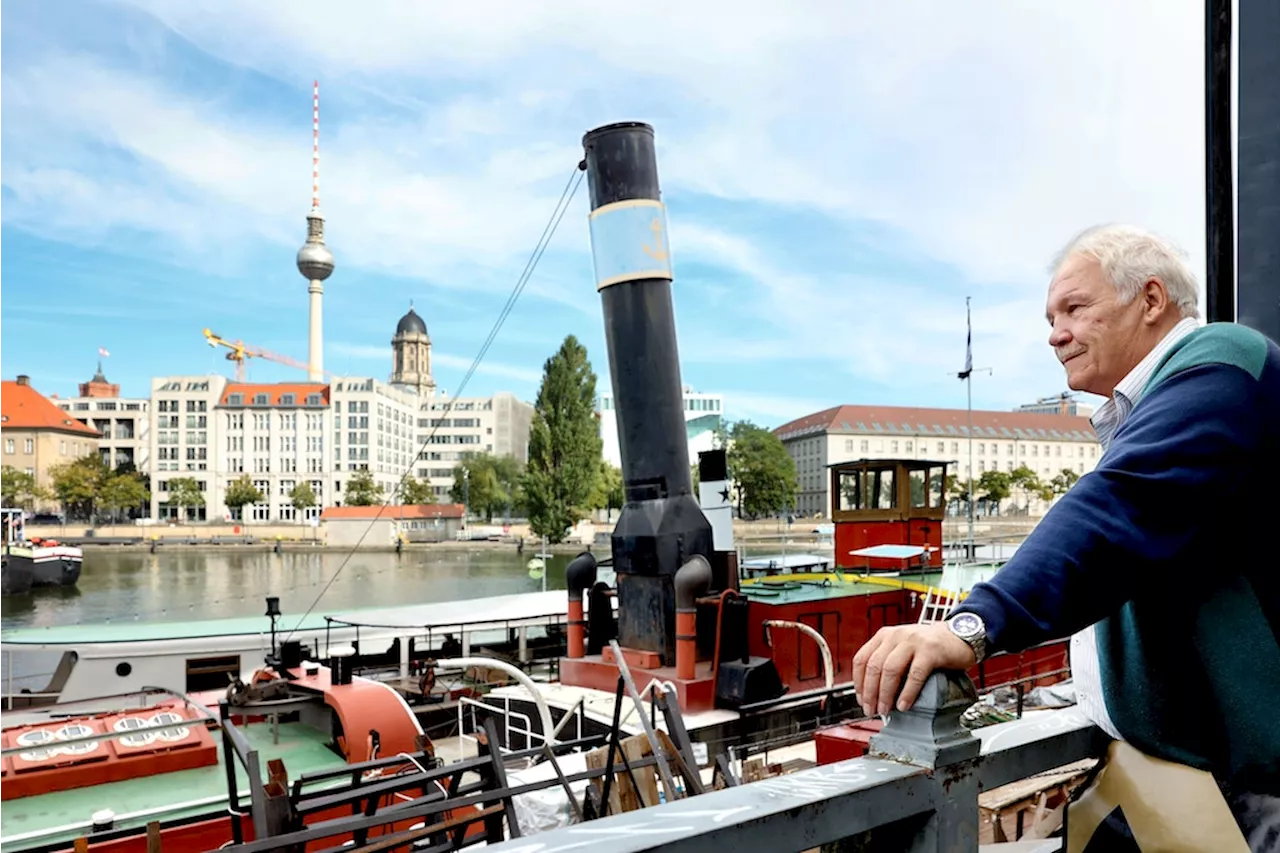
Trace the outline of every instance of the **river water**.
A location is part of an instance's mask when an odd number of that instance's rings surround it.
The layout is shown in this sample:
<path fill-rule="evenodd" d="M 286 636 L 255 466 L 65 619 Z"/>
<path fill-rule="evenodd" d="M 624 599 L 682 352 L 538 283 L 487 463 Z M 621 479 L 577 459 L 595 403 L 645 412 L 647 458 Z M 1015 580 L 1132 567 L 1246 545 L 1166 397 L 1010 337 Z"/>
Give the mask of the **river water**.
<path fill-rule="evenodd" d="M 138 552 L 86 549 L 82 574 L 76 588 L 39 590 L 27 596 L 5 596 L 2 600 L 2 629 L 131 621 L 160 622 L 263 615 L 266 596 L 278 596 L 283 613 L 300 614 L 315 604 L 315 613 L 455 600 L 542 590 L 544 581 L 530 577 L 527 565 L 537 548 L 528 548 L 520 555 L 513 546 L 491 546 L 468 549 L 408 550 L 398 555 L 393 552 L 289 551 L 279 554 L 257 551 L 209 550 Z M 546 589 L 564 588 L 564 570 L 572 555 L 554 555 L 548 561 Z"/>
<path fill-rule="evenodd" d="M 537 548 L 517 552 L 515 546 L 495 545 L 463 549 L 408 550 L 398 556 L 395 552 L 301 551 L 272 552 L 224 550 L 161 550 L 155 554 L 86 548 L 82 573 L 76 588 L 41 589 L 24 596 L 6 596 L 0 599 L 3 630 L 77 624 L 172 622 L 264 615 L 266 596 L 278 596 L 283 614 L 339 612 L 360 608 L 451 601 L 543 590 L 543 579 L 530 577 L 528 565 Z M 36 652 L 5 656 L 3 678 L 14 688 L 42 689 L 57 662 L 57 653 Z M 564 589 L 564 570 L 573 554 L 550 556 L 545 589 Z"/>

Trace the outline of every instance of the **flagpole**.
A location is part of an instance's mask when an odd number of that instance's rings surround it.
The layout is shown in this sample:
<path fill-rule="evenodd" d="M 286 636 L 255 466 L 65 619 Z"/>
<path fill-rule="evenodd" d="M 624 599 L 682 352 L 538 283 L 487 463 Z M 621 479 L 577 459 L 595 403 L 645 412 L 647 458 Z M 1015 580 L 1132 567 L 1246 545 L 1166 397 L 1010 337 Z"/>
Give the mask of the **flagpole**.
<path fill-rule="evenodd" d="M 966 314 L 968 334 L 965 374 L 967 397 L 968 470 L 967 502 L 968 510 L 968 555 L 970 560 L 976 560 L 975 535 L 973 460 L 972 394 L 972 362 L 970 297 L 966 297 Z"/>
<path fill-rule="evenodd" d="M 957 376 L 966 382 L 967 404 L 968 473 L 966 490 L 968 515 L 968 542 L 967 551 L 970 560 L 976 560 L 975 529 L 975 517 L 973 451 L 972 394 L 972 375 L 975 371 L 972 358 L 972 329 L 970 303 L 972 297 L 966 297 L 966 312 L 967 332 L 965 368 Z M 982 371 L 992 373 L 992 368 L 977 368 Z"/>

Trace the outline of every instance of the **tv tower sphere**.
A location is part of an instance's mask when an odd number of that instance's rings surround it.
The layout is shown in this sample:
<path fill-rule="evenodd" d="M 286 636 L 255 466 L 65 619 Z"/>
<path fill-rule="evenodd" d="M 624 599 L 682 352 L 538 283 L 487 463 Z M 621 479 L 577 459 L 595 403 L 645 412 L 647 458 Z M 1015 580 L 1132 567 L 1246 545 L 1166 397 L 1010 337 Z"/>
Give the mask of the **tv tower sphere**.
<path fill-rule="evenodd" d="M 297 253 L 297 266 L 300 273 L 309 281 L 325 281 L 334 270 L 334 257 L 323 241 L 323 228 L 324 218 L 317 208 L 308 213 L 308 233 L 307 240 Z"/>

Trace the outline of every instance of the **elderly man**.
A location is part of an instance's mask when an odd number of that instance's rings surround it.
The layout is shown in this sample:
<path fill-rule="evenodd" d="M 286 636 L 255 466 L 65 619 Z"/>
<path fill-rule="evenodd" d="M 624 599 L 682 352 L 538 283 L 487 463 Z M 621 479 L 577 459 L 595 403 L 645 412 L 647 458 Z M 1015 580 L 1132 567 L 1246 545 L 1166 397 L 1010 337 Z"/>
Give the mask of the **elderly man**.
<path fill-rule="evenodd" d="M 945 623 L 881 629 L 854 659 L 853 680 L 867 714 L 911 707 L 931 670 L 968 668 L 987 655 L 1071 635 L 1071 660 L 1080 709 L 1108 734 L 1147 755 L 1214 774 L 1246 834 L 1269 819 L 1241 815 L 1267 801 L 1240 792 L 1280 795 L 1280 575 L 1270 537 L 1280 519 L 1280 346 L 1248 328 L 1229 323 L 1199 325 L 1195 277 L 1174 249 L 1155 236 L 1131 227 L 1109 226 L 1085 231 L 1063 250 L 1053 266 L 1046 307 L 1050 345 L 1065 370 L 1070 388 L 1108 397 L 1092 419 L 1104 456 L 1048 513 L 1010 561 L 987 583 L 977 584 Z"/>

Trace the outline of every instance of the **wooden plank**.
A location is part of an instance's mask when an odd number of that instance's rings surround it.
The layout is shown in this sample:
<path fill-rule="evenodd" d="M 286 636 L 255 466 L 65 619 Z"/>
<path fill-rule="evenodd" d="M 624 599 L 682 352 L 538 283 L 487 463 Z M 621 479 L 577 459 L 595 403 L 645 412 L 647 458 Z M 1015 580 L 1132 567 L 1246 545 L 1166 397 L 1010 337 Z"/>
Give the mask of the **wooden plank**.
<path fill-rule="evenodd" d="M 160 824 L 157 820 L 147 823 L 146 830 L 146 845 L 147 853 L 161 853 L 161 835 Z"/>

